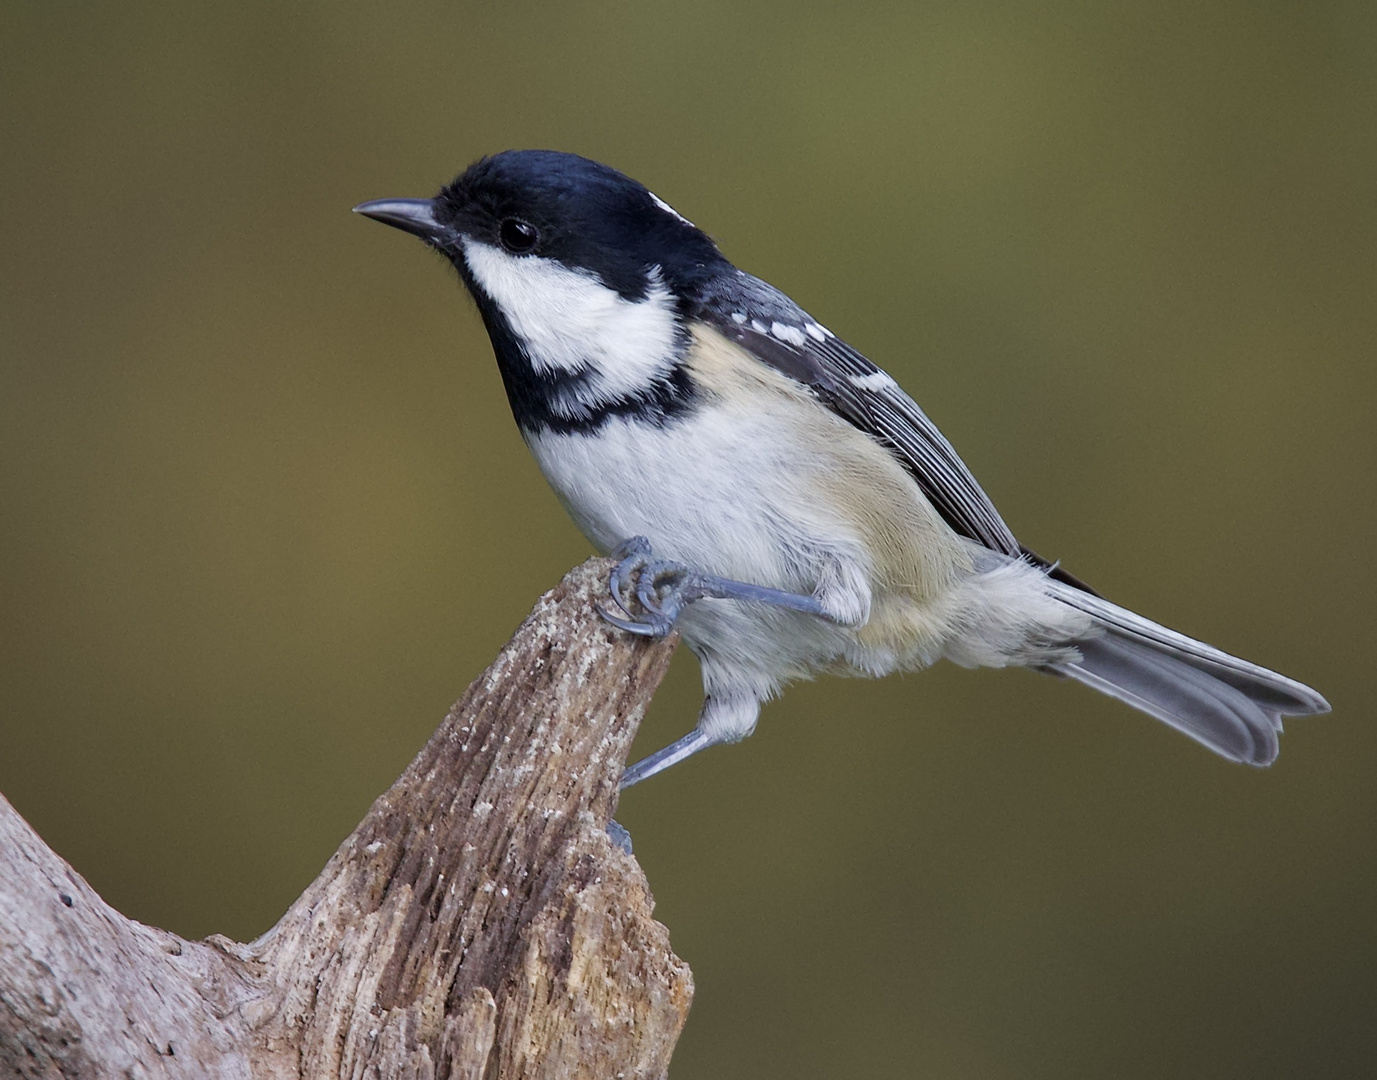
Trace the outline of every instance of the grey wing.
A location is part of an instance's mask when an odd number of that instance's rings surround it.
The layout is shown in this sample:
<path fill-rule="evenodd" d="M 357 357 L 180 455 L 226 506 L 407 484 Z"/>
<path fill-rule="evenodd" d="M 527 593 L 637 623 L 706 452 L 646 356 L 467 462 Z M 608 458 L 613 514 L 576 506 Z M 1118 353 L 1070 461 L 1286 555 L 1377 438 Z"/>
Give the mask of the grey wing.
<path fill-rule="evenodd" d="M 955 531 L 995 551 L 1015 557 L 1032 554 L 1024 550 L 947 439 L 890 376 L 814 320 L 782 292 L 743 271 L 717 282 L 702 295 L 699 310 L 692 313 L 768 364 L 809 387 L 829 408 L 888 447 L 902 462 L 936 510 Z"/>

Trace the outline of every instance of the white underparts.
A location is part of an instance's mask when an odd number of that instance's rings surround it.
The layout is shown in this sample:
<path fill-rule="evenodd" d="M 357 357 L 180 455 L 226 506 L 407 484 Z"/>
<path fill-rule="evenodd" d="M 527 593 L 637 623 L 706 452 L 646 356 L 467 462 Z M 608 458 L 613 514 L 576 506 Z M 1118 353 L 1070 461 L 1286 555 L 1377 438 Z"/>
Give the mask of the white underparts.
<path fill-rule="evenodd" d="M 466 238 L 463 243 L 465 260 L 479 288 L 496 304 L 523 345 L 532 365 L 538 373 L 588 373 L 589 394 L 610 401 L 642 392 L 671 371 L 677 355 L 678 333 L 672 295 L 656 273 L 643 300 L 626 300 L 592 274 L 573 270 L 555 261 L 532 255 L 516 256 L 492 246 Z"/>

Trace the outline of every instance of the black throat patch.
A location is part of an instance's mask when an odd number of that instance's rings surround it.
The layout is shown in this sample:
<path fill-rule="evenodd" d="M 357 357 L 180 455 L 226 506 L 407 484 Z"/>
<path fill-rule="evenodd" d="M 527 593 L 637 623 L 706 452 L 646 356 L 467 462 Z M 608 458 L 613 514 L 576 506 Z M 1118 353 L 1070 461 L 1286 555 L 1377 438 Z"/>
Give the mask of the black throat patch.
<path fill-rule="evenodd" d="M 692 412 L 698 404 L 699 392 L 684 362 L 674 363 L 664 374 L 633 393 L 609 397 L 596 391 L 596 373 L 592 367 L 574 370 L 537 370 L 504 315 L 480 290 L 470 287 L 489 335 L 513 415 L 521 430 L 530 434 L 594 432 L 616 417 L 662 426 Z"/>

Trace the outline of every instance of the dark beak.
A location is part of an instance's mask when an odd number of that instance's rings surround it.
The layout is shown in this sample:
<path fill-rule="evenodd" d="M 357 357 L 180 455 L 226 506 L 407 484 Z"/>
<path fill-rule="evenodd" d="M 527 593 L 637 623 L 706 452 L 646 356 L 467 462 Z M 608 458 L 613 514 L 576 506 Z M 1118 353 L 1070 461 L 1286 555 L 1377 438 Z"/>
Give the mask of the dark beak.
<path fill-rule="evenodd" d="M 435 220 L 433 202 L 429 199 L 384 199 L 361 203 L 353 208 L 354 212 L 395 227 L 429 241 L 439 242 L 447 231 Z"/>

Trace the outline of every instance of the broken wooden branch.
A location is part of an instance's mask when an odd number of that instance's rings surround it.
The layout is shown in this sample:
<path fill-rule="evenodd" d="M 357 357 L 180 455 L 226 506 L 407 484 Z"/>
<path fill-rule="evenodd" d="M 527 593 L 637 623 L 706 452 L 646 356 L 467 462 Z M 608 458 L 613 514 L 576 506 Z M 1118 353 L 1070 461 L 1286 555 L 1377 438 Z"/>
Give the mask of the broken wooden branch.
<path fill-rule="evenodd" d="M 639 641 L 608 626 L 592 608 L 605 593 L 609 561 L 594 559 L 573 571 L 540 601 L 489 669 L 473 683 L 399 780 L 381 796 L 316 879 L 270 932 L 242 945 L 219 935 L 198 943 L 131 921 L 112 909 L 0 797 L 0 1074 L 23 1077 L 486 1078 L 663 1077 L 692 999 L 692 973 L 670 950 L 667 930 L 652 918 L 652 901 L 641 869 L 605 833 L 617 802 L 617 782 L 641 716 L 667 667 L 675 643 Z"/>

